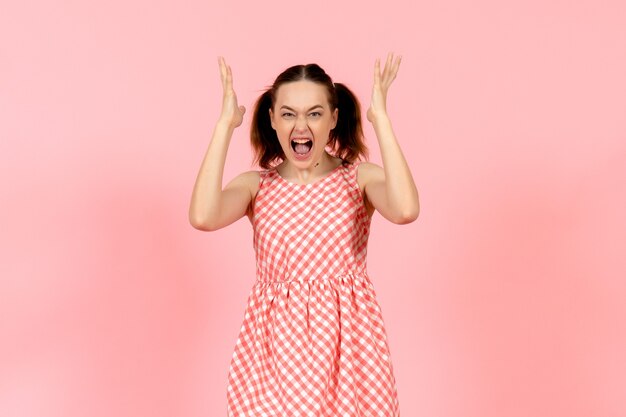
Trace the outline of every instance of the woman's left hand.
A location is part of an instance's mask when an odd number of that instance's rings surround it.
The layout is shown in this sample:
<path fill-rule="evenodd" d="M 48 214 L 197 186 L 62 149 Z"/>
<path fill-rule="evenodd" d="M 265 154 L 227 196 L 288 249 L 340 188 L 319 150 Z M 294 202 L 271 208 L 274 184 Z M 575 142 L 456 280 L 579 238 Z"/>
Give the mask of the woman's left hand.
<path fill-rule="evenodd" d="M 383 72 L 380 72 L 380 60 L 378 57 L 375 62 L 374 83 L 372 93 L 372 98 L 370 106 L 367 111 L 367 119 L 372 123 L 377 117 L 386 116 L 387 112 L 386 107 L 386 99 L 388 90 L 391 84 L 396 77 L 401 61 L 401 56 L 398 56 L 394 62 L 393 57 L 393 53 L 389 53 L 387 59 Z"/>

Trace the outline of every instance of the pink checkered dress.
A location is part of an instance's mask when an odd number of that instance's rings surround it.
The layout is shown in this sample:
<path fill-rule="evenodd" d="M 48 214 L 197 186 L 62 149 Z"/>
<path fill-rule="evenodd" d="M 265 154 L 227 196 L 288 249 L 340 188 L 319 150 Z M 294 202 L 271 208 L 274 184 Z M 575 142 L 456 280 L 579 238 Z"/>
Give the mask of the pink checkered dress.
<path fill-rule="evenodd" d="M 324 178 L 311 184 L 296 184 L 283 179 L 275 169 L 260 171 L 260 187 L 253 206 L 253 245 L 256 255 L 257 277 L 249 296 L 243 322 L 232 357 L 228 378 L 227 411 L 229 417 L 400 417 L 399 402 L 384 322 L 374 289 L 366 270 L 366 253 L 371 217 L 367 214 L 356 178 L 358 162 L 340 165 Z"/>

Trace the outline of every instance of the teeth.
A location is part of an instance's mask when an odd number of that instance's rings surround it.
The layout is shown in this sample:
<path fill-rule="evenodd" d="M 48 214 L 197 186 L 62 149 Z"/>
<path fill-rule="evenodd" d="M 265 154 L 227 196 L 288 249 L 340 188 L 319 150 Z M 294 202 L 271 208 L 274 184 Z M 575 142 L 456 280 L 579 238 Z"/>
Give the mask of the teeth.
<path fill-rule="evenodd" d="M 310 139 L 291 139 L 295 142 L 300 143 L 306 143 L 310 141 Z"/>

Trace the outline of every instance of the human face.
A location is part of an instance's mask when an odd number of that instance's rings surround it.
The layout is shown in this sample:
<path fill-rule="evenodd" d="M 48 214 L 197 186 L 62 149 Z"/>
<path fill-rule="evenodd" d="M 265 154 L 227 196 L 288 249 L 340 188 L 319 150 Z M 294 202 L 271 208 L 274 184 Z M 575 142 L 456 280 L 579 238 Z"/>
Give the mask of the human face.
<path fill-rule="evenodd" d="M 313 82 L 306 80 L 302 80 L 283 84 L 277 90 L 274 108 L 269 110 L 272 128 L 276 131 L 280 144 L 287 159 L 296 166 L 304 168 L 310 168 L 322 160 L 329 137 L 329 133 L 337 125 L 338 108 L 331 111 L 326 89 L 323 84 Z M 296 145 L 295 140 L 302 142 L 306 140 L 306 145 Z M 308 149 L 303 155 L 295 150 L 302 151 Z"/>

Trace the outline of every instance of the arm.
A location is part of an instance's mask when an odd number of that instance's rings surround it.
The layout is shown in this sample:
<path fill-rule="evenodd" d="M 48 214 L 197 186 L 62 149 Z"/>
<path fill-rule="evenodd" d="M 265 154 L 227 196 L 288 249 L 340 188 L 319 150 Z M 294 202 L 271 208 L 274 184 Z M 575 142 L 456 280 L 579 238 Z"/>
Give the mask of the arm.
<path fill-rule="evenodd" d="M 245 214 L 252 197 L 250 185 L 258 174 L 252 170 L 235 177 L 222 191 L 223 172 L 228 148 L 234 129 L 242 123 L 245 110 L 244 106 L 238 106 L 236 96 L 232 86 L 232 73 L 230 67 L 226 65 L 224 59 L 220 57 L 219 62 L 224 92 L 222 113 L 216 125 L 208 148 L 202 163 L 194 186 L 189 209 L 189 221 L 194 228 L 206 231 L 216 230 L 234 222 Z"/>
<path fill-rule="evenodd" d="M 386 95 L 389 87 L 396 75 L 400 64 L 400 58 L 391 66 L 392 57 L 389 53 L 384 71 L 381 77 L 379 60 L 376 61 L 375 70 L 375 79 L 372 97 L 372 103 L 367 113 L 367 117 L 373 126 L 380 146 L 383 163 L 383 168 L 371 163 L 362 163 L 363 173 L 364 191 L 368 200 L 385 218 L 396 224 L 404 224 L 412 222 L 418 217 L 420 208 L 418 192 L 412 177 L 410 170 L 395 136 L 391 125 L 391 121 L 386 111 Z"/>

